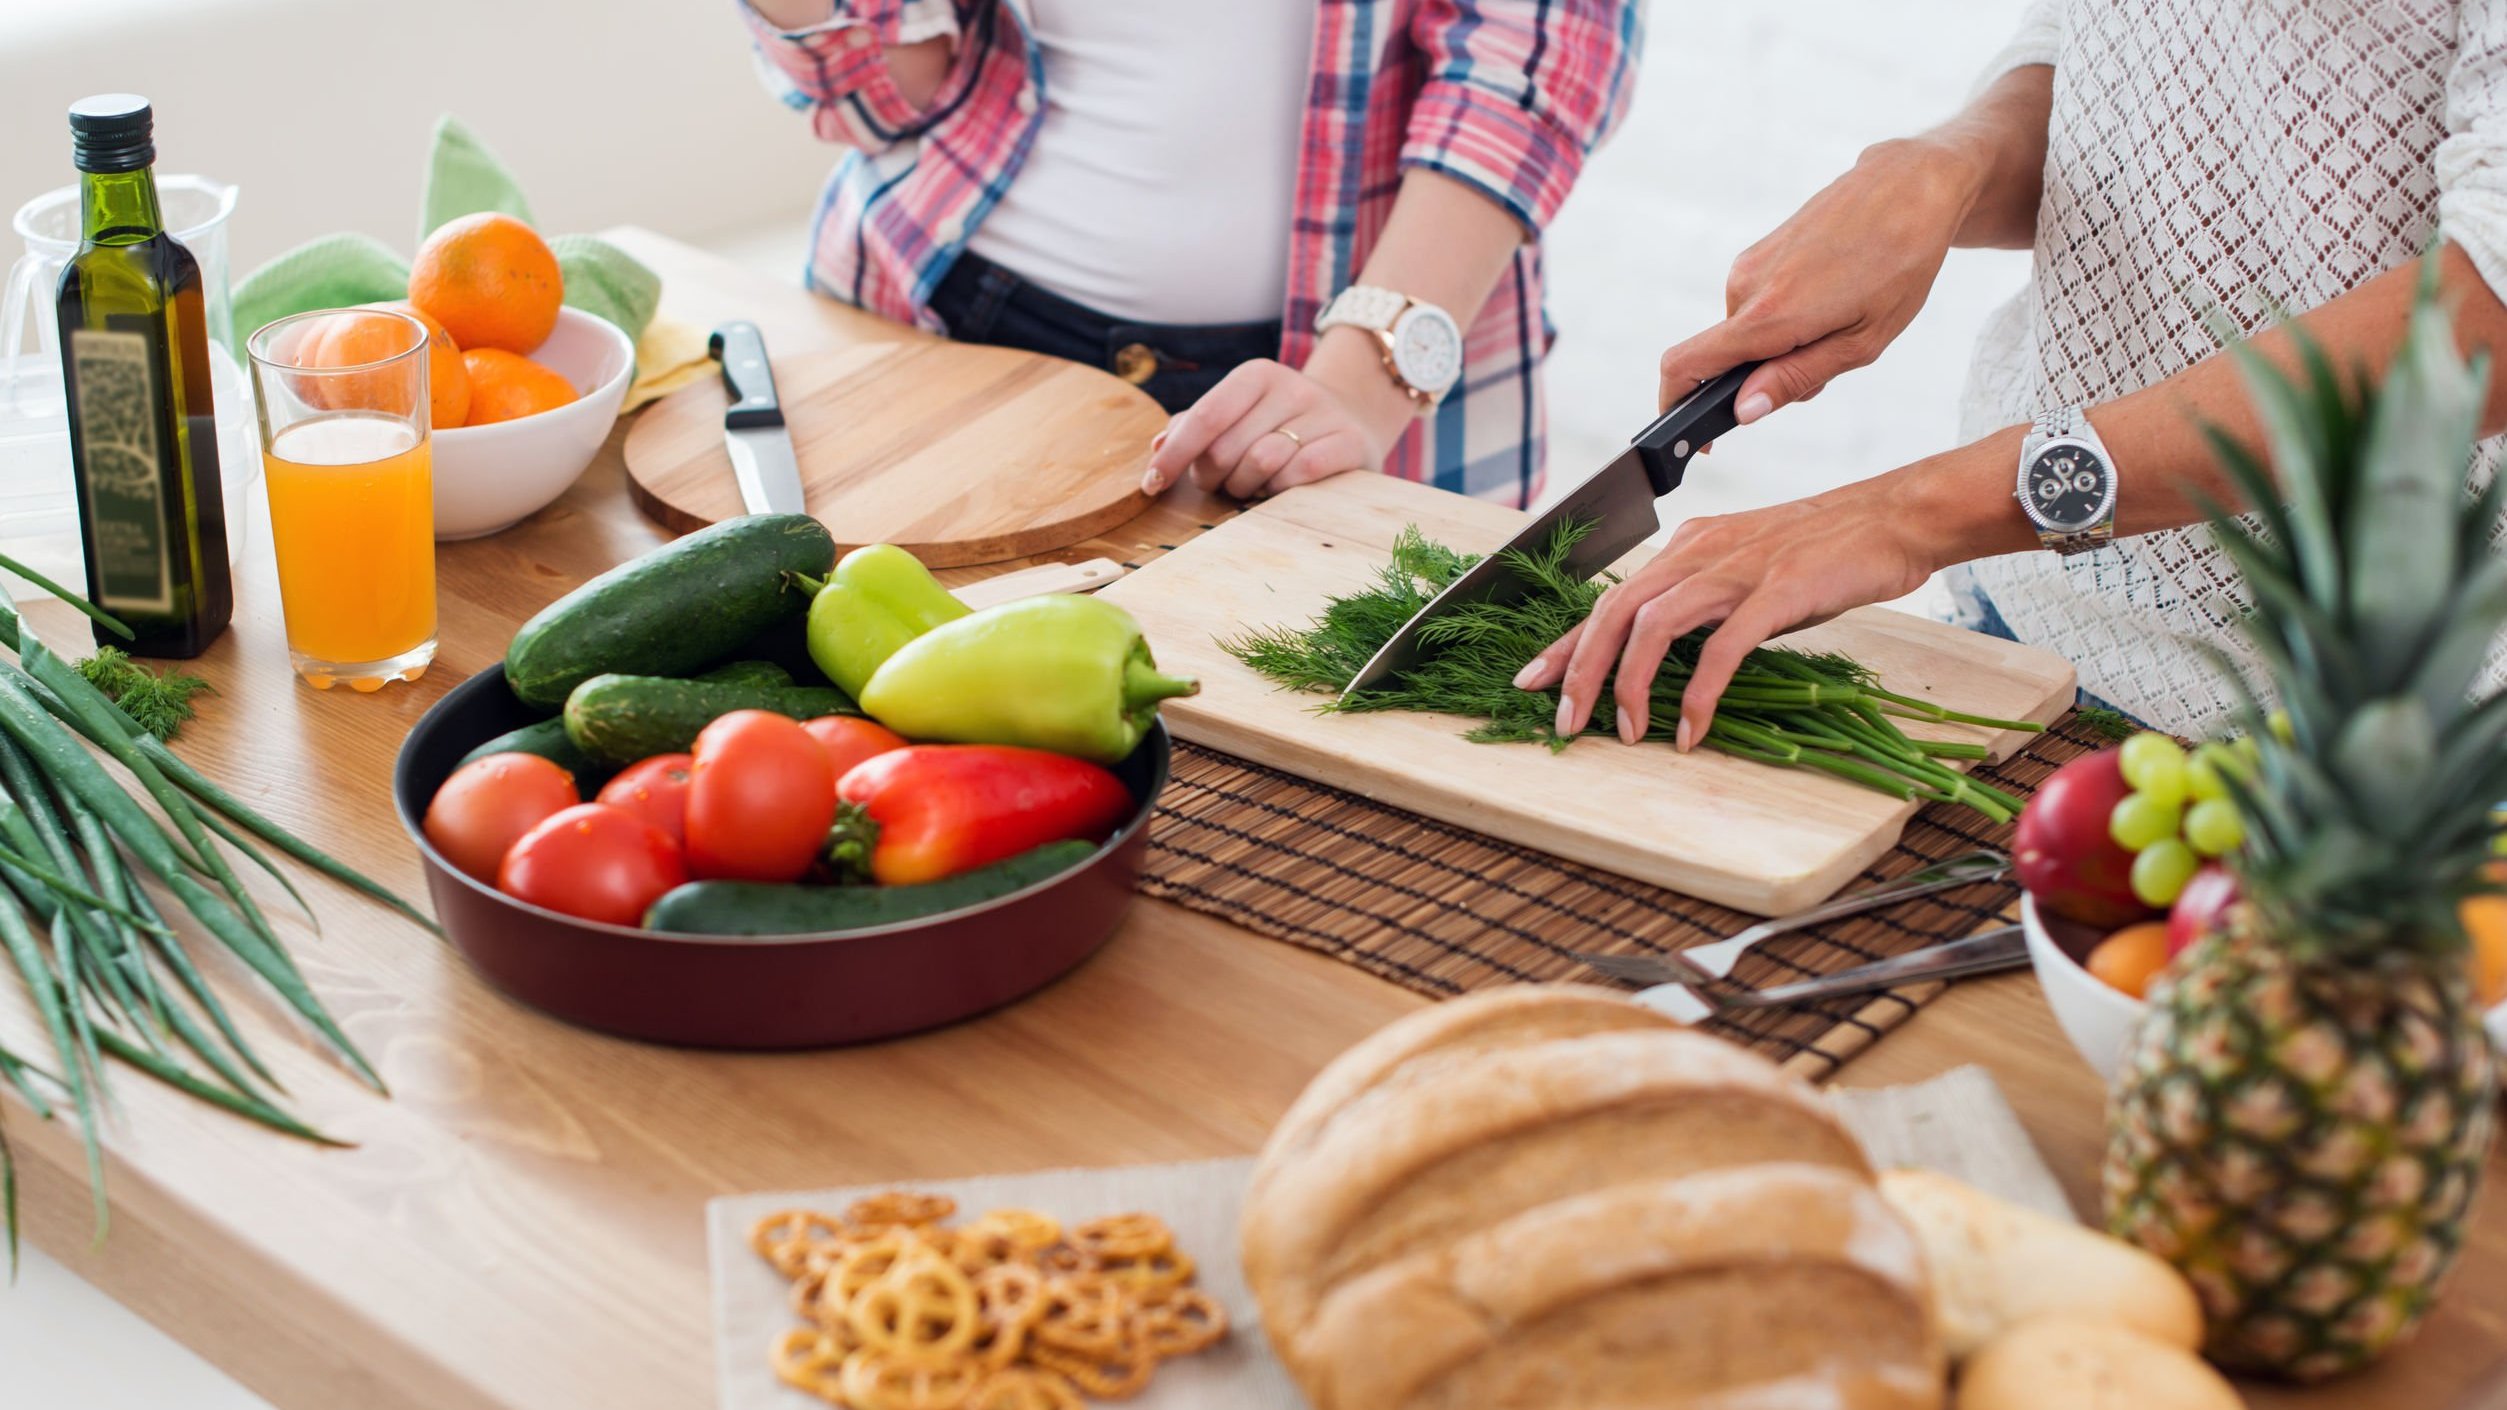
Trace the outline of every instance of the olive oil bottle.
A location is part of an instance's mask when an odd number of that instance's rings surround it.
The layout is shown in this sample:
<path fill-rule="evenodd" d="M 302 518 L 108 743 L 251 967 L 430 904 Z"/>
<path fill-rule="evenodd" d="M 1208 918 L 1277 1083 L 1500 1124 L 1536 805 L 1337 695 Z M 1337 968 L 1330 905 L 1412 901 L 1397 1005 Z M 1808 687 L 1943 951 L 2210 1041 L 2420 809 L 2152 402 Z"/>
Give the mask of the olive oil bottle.
<path fill-rule="evenodd" d="M 73 104 L 69 116 L 82 205 L 82 244 L 63 272 L 57 296 L 61 354 L 90 600 L 131 627 L 137 639 L 125 643 L 99 626 L 96 637 L 146 657 L 193 657 L 208 647 L 230 622 L 232 598 L 202 281 L 196 260 L 165 231 L 153 174 L 152 113 L 144 98 L 104 94 Z"/>

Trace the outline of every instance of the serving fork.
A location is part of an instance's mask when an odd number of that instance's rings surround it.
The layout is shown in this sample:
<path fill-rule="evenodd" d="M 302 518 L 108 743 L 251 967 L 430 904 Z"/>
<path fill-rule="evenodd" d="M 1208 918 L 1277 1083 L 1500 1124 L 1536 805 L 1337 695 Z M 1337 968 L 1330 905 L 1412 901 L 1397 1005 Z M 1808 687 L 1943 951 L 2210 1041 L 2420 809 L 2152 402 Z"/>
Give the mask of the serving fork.
<path fill-rule="evenodd" d="M 1577 952 L 1571 956 L 1591 968 L 1631 983 L 1656 984 L 1728 979 L 1746 952 L 1767 939 L 1897 902 L 2003 877 L 2012 867 L 2008 855 L 1989 849 L 1981 849 L 1940 861 L 1875 886 L 1842 895 L 1806 910 L 1761 922 L 1722 940 L 1663 956 L 1638 956 Z"/>

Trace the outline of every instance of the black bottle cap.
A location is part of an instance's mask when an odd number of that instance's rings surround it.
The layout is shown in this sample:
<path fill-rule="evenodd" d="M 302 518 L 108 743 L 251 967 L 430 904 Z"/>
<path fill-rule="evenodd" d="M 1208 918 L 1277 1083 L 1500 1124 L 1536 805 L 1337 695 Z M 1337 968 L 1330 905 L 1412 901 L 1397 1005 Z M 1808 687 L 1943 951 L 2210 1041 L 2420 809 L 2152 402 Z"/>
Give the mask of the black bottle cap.
<path fill-rule="evenodd" d="M 105 174 L 142 170 L 152 165 L 155 158 L 152 137 L 152 112 L 146 99 L 132 94 L 104 94 L 83 98 L 69 108 L 75 167 L 82 172 Z"/>

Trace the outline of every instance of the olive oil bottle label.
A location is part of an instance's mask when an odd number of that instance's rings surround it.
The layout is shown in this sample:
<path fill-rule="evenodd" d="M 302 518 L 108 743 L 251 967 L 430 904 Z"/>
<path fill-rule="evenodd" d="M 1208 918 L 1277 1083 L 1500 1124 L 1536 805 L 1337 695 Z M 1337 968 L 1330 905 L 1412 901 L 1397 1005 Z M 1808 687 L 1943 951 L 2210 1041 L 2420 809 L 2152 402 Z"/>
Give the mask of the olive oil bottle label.
<path fill-rule="evenodd" d="M 76 406 L 88 529 L 94 543 L 96 602 L 108 610 L 168 613 L 176 608 L 160 456 L 157 397 L 150 339 L 138 333 L 87 328 L 71 333 L 70 357 L 75 369 Z"/>

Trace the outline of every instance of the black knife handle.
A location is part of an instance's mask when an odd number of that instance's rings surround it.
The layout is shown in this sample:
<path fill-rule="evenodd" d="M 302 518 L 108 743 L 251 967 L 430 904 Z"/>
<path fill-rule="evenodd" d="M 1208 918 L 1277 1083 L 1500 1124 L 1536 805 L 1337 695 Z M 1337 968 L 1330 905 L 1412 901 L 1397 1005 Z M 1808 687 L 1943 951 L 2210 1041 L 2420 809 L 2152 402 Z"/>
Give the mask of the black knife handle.
<path fill-rule="evenodd" d="M 785 423 L 761 332 L 752 322 L 736 321 L 719 326 L 709 337 L 709 351 L 719 362 L 730 403 L 724 421 L 726 429 L 781 426 Z"/>
<path fill-rule="evenodd" d="M 1669 494 L 1681 485 L 1688 463 L 1699 449 L 1737 428 L 1735 405 L 1743 383 L 1762 363 L 1753 361 L 1744 363 L 1707 382 L 1671 408 L 1637 436 L 1633 442 L 1657 497 Z"/>

